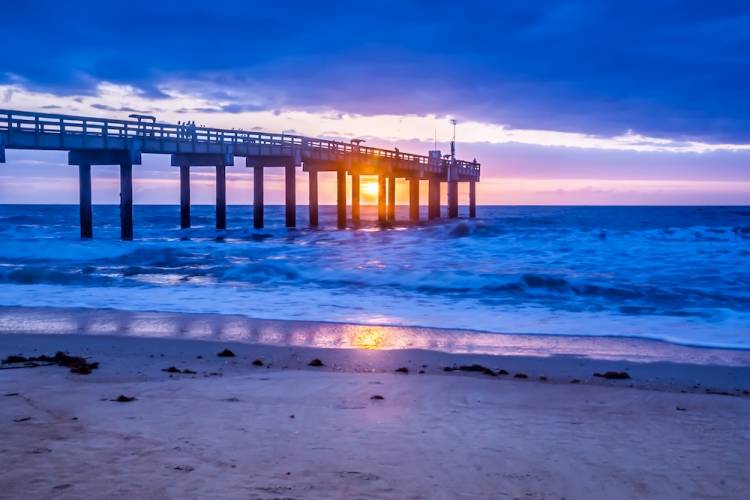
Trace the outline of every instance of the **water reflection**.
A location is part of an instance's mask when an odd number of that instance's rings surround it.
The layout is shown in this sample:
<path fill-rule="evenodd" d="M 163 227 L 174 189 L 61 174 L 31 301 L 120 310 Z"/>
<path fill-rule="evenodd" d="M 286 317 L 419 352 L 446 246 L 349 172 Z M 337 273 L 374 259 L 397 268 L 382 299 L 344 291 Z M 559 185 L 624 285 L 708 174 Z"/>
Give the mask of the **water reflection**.
<path fill-rule="evenodd" d="M 386 335 L 382 328 L 378 327 L 366 327 L 363 329 L 355 329 L 352 333 L 352 340 L 351 342 L 353 346 L 362 349 L 373 350 L 386 348 Z"/>

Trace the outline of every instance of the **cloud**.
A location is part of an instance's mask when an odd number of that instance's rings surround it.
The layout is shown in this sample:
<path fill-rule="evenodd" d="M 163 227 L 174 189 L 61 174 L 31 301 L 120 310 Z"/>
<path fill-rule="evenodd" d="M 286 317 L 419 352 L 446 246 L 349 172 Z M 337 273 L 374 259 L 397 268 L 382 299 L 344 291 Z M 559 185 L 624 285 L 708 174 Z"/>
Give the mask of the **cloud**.
<path fill-rule="evenodd" d="M 3 57 L 4 81 L 55 94 L 95 95 L 101 81 L 134 87 L 144 98 L 163 99 L 176 93 L 196 96 L 233 113 L 265 109 L 333 110 L 360 115 L 453 115 L 466 122 L 502 124 L 511 129 L 544 130 L 607 137 L 625 136 L 632 129 L 636 136 L 695 142 L 750 143 L 750 65 L 746 64 L 750 46 L 750 5 L 742 1 L 705 2 L 676 0 L 617 2 L 562 0 L 523 2 L 382 1 L 354 6 L 349 2 L 329 2 L 324 9 L 314 2 L 180 1 L 134 1 L 102 7 L 94 2 L 73 2 L 7 0 L 3 6 L 4 22 L 0 45 L 14 48 Z"/>

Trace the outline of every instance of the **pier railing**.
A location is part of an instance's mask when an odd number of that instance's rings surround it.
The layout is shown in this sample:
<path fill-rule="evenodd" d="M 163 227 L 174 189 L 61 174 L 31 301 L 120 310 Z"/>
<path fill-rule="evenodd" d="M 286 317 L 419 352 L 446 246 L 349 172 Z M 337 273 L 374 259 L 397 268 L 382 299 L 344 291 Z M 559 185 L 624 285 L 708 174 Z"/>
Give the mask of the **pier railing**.
<path fill-rule="evenodd" d="M 0 110 L 0 131 L 7 134 L 6 147 L 20 147 L 30 149 L 67 149 L 71 144 L 65 138 L 75 138 L 75 146 L 83 148 L 120 148 L 124 144 L 137 139 L 152 145 L 143 147 L 143 153 L 173 153 L 166 144 L 221 145 L 238 152 L 245 146 L 275 146 L 301 151 L 303 156 L 308 152 L 323 152 L 343 157 L 360 155 L 369 159 L 389 159 L 416 167 L 422 166 L 430 170 L 448 168 L 452 160 L 431 158 L 427 156 L 330 140 L 293 135 L 231 129 L 223 129 L 134 120 L 123 120 L 7 110 Z M 456 160 L 455 164 L 459 175 L 479 179 L 480 167 L 479 163 Z"/>

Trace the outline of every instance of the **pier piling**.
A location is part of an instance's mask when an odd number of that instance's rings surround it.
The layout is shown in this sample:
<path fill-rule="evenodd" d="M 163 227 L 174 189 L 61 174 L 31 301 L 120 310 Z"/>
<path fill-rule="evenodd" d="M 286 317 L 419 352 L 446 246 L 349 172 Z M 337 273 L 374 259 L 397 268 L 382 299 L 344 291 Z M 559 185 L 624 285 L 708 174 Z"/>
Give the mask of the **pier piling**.
<path fill-rule="evenodd" d="M 382 224 L 386 222 L 386 176 L 382 174 L 378 176 L 378 222 Z"/>
<path fill-rule="evenodd" d="M 285 166 L 285 199 L 286 207 L 285 211 L 286 227 L 291 228 L 296 228 L 296 173 L 294 164 L 289 165 Z"/>
<path fill-rule="evenodd" d="M 133 239 L 133 209 L 132 186 L 132 163 L 120 163 L 120 207 L 121 229 L 121 239 L 125 241 L 129 241 Z"/>
<path fill-rule="evenodd" d="M 351 204 L 351 211 L 352 221 L 355 225 L 359 224 L 360 220 L 360 175 L 357 173 L 351 173 L 351 181 L 352 185 L 351 192 L 352 199 Z"/>
<path fill-rule="evenodd" d="M 264 188 L 263 184 L 264 178 L 264 166 L 257 166 L 253 168 L 254 187 L 253 210 L 253 225 L 255 229 L 262 229 L 264 226 Z"/>
<path fill-rule="evenodd" d="M 413 223 L 419 221 L 419 182 L 420 182 L 418 177 L 413 177 L 409 179 L 409 209 L 410 219 Z"/>
<path fill-rule="evenodd" d="M 342 168 L 337 169 L 337 225 L 338 229 L 346 229 L 346 171 Z"/>
<path fill-rule="evenodd" d="M 222 230 L 226 229 L 226 167 L 223 165 L 216 165 L 216 229 Z"/>
<path fill-rule="evenodd" d="M 395 222 L 395 207 L 396 205 L 395 198 L 396 178 L 392 176 L 388 178 L 388 196 L 387 217 L 388 221 L 392 223 Z"/>
<path fill-rule="evenodd" d="M 469 181 L 469 218 L 476 218 L 476 185 L 475 181 Z"/>
<path fill-rule="evenodd" d="M 454 181 L 450 181 L 447 183 L 448 193 L 448 218 L 458 218 L 458 182 Z"/>
<path fill-rule="evenodd" d="M 182 229 L 191 228 L 191 211 L 190 188 L 190 166 L 180 166 L 180 224 Z"/>
<path fill-rule="evenodd" d="M 80 222 L 80 234 L 82 239 L 89 239 L 93 237 L 92 199 L 91 192 L 91 165 L 83 164 L 79 166 L 79 200 Z"/>
<path fill-rule="evenodd" d="M 318 189 L 318 171 L 312 168 L 309 172 L 309 226 L 316 229 L 319 225 Z"/>
<path fill-rule="evenodd" d="M 440 217 L 440 183 L 439 179 L 431 177 L 428 182 L 428 219 L 431 220 L 436 219 Z"/>

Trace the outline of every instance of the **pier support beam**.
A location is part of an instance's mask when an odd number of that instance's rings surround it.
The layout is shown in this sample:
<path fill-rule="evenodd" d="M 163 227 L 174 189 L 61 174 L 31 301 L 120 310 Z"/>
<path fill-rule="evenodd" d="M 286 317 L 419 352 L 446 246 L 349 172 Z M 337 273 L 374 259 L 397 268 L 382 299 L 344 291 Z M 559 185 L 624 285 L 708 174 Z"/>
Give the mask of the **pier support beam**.
<path fill-rule="evenodd" d="M 180 224 L 182 229 L 191 228 L 191 210 L 190 187 L 190 166 L 180 166 Z"/>
<path fill-rule="evenodd" d="M 263 184 L 264 178 L 264 166 L 257 166 L 253 168 L 254 187 L 253 210 L 253 225 L 255 229 L 262 229 L 264 226 L 264 188 Z"/>
<path fill-rule="evenodd" d="M 378 176 L 378 222 L 382 224 L 386 222 L 386 177 L 382 174 Z"/>
<path fill-rule="evenodd" d="M 285 169 L 285 197 L 286 209 L 285 213 L 286 217 L 286 227 L 291 228 L 296 227 L 296 172 L 294 164 L 291 164 L 284 167 Z"/>
<path fill-rule="evenodd" d="M 132 163 L 122 163 L 120 166 L 120 207 L 121 229 L 121 240 L 129 241 L 133 239 L 133 209 L 132 186 Z"/>
<path fill-rule="evenodd" d="M 310 227 L 315 228 L 319 226 L 318 188 L 318 171 L 313 169 L 309 170 L 309 223 Z"/>
<path fill-rule="evenodd" d="M 469 218 L 476 218 L 476 181 L 469 181 Z"/>
<path fill-rule="evenodd" d="M 396 177 L 388 177 L 388 196 L 387 219 L 391 222 L 395 222 L 395 208 L 396 206 L 395 199 Z"/>
<path fill-rule="evenodd" d="M 360 175 L 357 173 L 352 173 L 351 176 L 352 187 L 351 192 L 352 198 L 351 205 L 351 209 L 352 221 L 355 225 L 360 223 Z"/>
<path fill-rule="evenodd" d="M 413 177 L 409 179 L 409 209 L 410 219 L 413 223 L 419 221 L 419 183 L 420 181 L 418 177 Z"/>
<path fill-rule="evenodd" d="M 428 186 L 428 219 L 431 220 L 436 219 L 440 217 L 440 181 L 436 178 L 430 178 Z"/>
<path fill-rule="evenodd" d="M 448 218 L 458 218 L 458 181 L 450 181 L 447 183 L 448 191 Z"/>
<path fill-rule="evenodd" d="M 216 229 L 222 230 L 226 229 L 226 167 L 223 165 L 217 165 L 216 168 Z"/>
<path fill-rule="evenodd" d="M 79 199 L 80 221 L 80 234 L 82 239 L 89 239 L 93 237 L 92 201 L 91 192 L 91 165 L 79 165 Z"/>
<path fill-rule="evenodd" d="M 345 229 L 346 227 L 346 187 L 346 171 L 342 168 L 337 169 L 337 225 L 338 229 Z"/>

